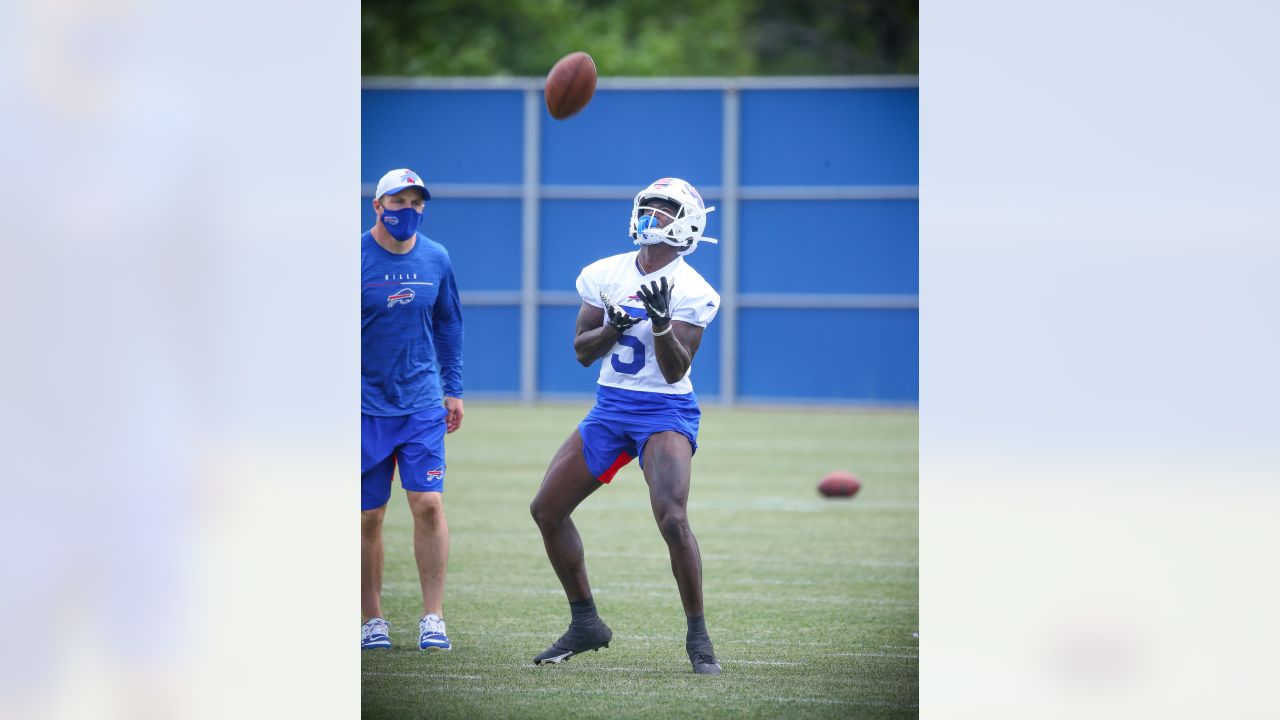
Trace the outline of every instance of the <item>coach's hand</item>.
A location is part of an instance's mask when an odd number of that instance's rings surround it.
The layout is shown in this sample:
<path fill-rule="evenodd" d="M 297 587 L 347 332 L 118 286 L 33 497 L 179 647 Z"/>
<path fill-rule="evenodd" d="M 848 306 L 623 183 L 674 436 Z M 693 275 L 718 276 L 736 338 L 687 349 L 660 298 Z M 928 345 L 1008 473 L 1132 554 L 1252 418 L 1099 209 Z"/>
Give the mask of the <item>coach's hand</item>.
<path fill-rule="evenodd" d="M 639 318 L 633 317 L 620 309 L 602 291 L 599 296 L 604 304 L 607 317 L 607 324 L 616 329 L 620 334 L 624 334 L 626 330 L 640 322 Z"/>
<path fill-rule="evenodd" d="M 637 293 L 646 310 L 655 331 L 662 331 L 671 321 L 671 293 L 675 282 L 669 284 L 665 276 L 658 281 L 652 281 L 650 288 L 642 285 Z"/>
<path fill-rule="evenodd" d="M 462 423 L 464 412 L 464 404 L 462 399 L 453 397 L 446 397 L 444 401 L 444 406 L 447 411 L 446 424 L 446 433 L 451 433 L 459 429 Z"/>

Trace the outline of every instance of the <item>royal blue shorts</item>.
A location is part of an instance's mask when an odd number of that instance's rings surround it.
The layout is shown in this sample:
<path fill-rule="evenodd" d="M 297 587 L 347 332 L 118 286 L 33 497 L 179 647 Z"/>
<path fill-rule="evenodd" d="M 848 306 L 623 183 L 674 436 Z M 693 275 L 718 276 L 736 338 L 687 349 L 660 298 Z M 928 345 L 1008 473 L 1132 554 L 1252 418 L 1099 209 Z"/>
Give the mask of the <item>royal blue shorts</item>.
<path fill-rule="evenodd" d="M 603 483 L 609 483 L 617 472 L 633 459 L 639 458 L 643 470 L 643 453 L 650 436 L 657 432 L 674 431 L 683 434 L 696 452 L 700 412 L 695 393 L 679 395 L 636 391 L 600 385 L 598 389 L 596 404 L 578 426 L 583 443 L 583 454 L 591 474 Z"/>
<path fill-rule="evenodd" d="M 383 417 L 362 414 L 362 511 L 382 507 L 390 499 L 393 471 L 398 463 L 402 487 L 406 490 L 418 492 L 442 492 L 444 487 L 445 463 L 444 439 L 446 432 L 447 411 L 442 407 L 424 410 L 407 416 Z"/>

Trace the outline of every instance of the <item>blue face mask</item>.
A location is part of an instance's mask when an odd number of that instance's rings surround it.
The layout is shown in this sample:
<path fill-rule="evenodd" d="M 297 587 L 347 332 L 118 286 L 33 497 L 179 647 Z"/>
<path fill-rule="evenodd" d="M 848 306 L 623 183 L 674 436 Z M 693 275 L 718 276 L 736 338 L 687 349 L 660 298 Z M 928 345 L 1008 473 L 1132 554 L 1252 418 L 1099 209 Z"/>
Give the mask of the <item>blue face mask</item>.
<path fill-rule="evenodd" d="M 422 214 L 410 206 L 394 211 L 384 208 L 381 218 L 382 223 L 387 230 L 396 240 L 404 242 L 414 237 L 422 219 Z"/>

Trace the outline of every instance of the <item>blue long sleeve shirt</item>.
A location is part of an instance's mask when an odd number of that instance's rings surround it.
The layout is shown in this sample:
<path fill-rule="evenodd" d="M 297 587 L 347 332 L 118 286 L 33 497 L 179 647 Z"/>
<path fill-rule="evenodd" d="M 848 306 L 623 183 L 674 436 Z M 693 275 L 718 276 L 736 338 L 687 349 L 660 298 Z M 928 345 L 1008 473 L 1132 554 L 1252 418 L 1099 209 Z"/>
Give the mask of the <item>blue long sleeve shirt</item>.
<path fill-rule="evenodd" d="M 369 231 L 361 236 L 362 260 L 362 413 L 375 416 L 402 416 L 441 405 L 444 397 L 463 397 L 462 362 L 463 320 L 450 258 L 444 247 L 419 233 L 414 248 L 403 256 L 388 252 L 378 245 Z"/>

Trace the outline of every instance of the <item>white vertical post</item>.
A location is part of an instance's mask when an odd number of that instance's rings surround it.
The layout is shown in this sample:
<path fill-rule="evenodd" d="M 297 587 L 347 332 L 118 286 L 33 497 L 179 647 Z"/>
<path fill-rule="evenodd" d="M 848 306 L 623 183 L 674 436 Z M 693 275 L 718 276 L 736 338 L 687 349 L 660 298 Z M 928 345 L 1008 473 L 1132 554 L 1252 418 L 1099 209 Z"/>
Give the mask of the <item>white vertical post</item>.
<path fill-rule="evenodd" d="M 522 237 L 521 273 L 520 396 L 523 403 L 533 403 L 537 392 L 538 290 L 539 241 L 538 232 L 539 217 L 540 147 L 540 124 L 542 104 L 537 89 L 527 87 L 524 92 L 523 135 Z"/>
<path fill-rule="evenodd" d="M 735 80 L 731 80 L 723 95 L 722 143 L 722 190 L 718 211 L 721 221 L 720 241 L 721 267 L 721 307 L 717 318 L 721 328 L 721 351 L 720 366 L 721 404 L 729 406 L 734 404 L 737 396 L 738 339 L 739 197 L 740 137 L 740 91 Z"/>

